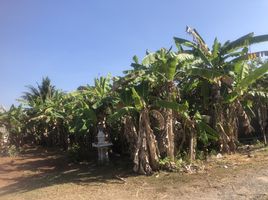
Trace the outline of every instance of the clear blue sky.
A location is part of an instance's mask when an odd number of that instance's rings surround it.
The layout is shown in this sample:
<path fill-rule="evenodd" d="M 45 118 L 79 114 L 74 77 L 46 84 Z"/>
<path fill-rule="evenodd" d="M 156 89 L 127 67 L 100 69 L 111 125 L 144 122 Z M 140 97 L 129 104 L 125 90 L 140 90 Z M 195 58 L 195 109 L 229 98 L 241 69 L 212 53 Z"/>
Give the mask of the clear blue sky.
<path fill-rule="evenodd" d="M 258 34 L 268 34 L 268 0 L 262 0 L 165 0 L 72 0 L 0 0 L 0 103 L 8 107 L 27 90 L 25 85 L 34 85 L 41 80 L 43 76 L 49 76 L 56 87 L 68 91 L 75 90 L 79 85 L 92 84 L 94 77 L 110 74 L 115 75 L 120 75 L 122 71 L 130 68 L 131 59 L 135 54 L 142 57 L 147 49 L 153 51 L 163 47 L 170 47 L 173 43 L 172 37 L 176 36 L 190 38 L 185 32 L 186 25 L 196 28 L 210 45 L 216 35 L 220 41 L 233 39 L 252 31 Z M 268 43 L 261 48 L 268 49 Z"/>

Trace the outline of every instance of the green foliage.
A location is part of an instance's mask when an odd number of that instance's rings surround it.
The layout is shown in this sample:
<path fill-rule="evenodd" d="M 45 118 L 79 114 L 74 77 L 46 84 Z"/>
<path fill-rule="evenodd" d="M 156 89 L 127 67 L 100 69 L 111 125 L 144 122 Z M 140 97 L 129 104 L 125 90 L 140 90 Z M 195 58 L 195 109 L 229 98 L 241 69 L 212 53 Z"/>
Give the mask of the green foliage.
<path fill-rule="evenodd" d="M 211 142 L 215 142 L 218 141 L 219 137 L 219 136 L 218 132 L 209 126 L 209 125 L 206 121 L 206 116 L 201 116 L 199 112 L 196 112 L 194 116 L 195 122 L 196 122 L 197 130 L 197 134 L 199 141 L 200 141 L 206 146 L 210 144 Z"/>
<path fill-rule="evenodd" d="M 108 121 L 109 123 L 113 123 L 118 121 L 119 120 L 123 117 L 127 115 L 131 115 L 136 112 L 137 112 L 137 109 L 135 107 L 127 106 L 129 107 L 124 107 L 116 111 L 112 114 L 109 116 Z"/>
<path fill-rule="evenodd" d="M 175 45 L 176 43 L 177 48 L 181 50 L 181 46 L 191 47 L 195 48 L 196 46 L 196 44 L 188 40 L 187 40 L 180 38 L 174 37 Z"/>
<path fill-rule="evenodd" d="M 164 158 L 159 160 L 160 169 L 170 171 L 177 171 L 183 167 L 186 163 L 183 159 L 179 158 L 181 159 L 175 159 L 175 161 L 172 161 L 170 158 L 166 157 Z"/>
<path fill-rule="evenodd" d="M 215 38 L 214 43 L 212 49 L 212 54 L 213 58 L 217 58 L 219 54 L 220 47 L 220 43 L 218 42 L 217 38 Z"/>
<path fill-rule="evenodd" d="M 226 43 L 227 44 L 223 46 L 222 51 L 225 53 L 229 53 L 233 51 L 237 50 L 245 46 L 248 46 L 249 45 L 252 38 L 254 34 L 253 32 L 248 34 L 247 34 L 243 36 L 232 42 Z"/>
<path fill-rule="evenodd" d="M 24 99 L 30 103 L 30 102 L 35 101 L 38 99 L 44 101 L 52 97 L 55 91 L 55 86 L 51 85 L 51 80 L 47 77 L 46 77 L 42 79 L 42 83 L 40 84 L 41 85 L 37 84 L 37 88 L 33 86 L 28 86 L 26 87 L 30 90 L 28 92 L 24 92 L 24 95 L 21 97 Z"/>
<path fill-rule="evenodd" d="M 234 67 L 234 71 L 237 75 L 237 79 L 236 79 L 238 83 L 243 79 L 249 74 L 249 67 L 247 63 L 243 61 L 241 61 L 236 63 L 235 63 Z"/>
<path fill-rule="evenodd" d="M 251 38 L 250 43 L 250 44 L 254 44 L 263 42 L 267 42 L 268 40 L 268 35 L 258 35 L 260 36 L 255 36 Z"/>
<path fill-rule="evenodd" d="M 234 102 L 243 105 L 242 111 L 254 112 L 249 102 L 254 102 L 256 97 L 267 104 L 268 90 L 268 81 L 267 76 L 268 66 L 267 62 L 262 63 L 261 61 L 249 62 L 250 57 L 249 51 L 249 45 L 261 42 L 268 41 L 268 35 L 255 36 L 250 33 L 235 40 L 221 43 L 215 38 L 211 51 L 199 33 L 194 29 L 187 27 L 187 32 L 193 37 L 193 41 L 175 37 L 176 50 L 162 48 L 154 52 L 147 52 L 144 58 L 140 60 L 134 55 L 130 70 L 125 71 L 123 77 L 100 77 L 95 79 L 93 85 L 80 86 L 76 91 L 65 93 L 55 88 L 48 77 L 44 78 L 41 83 L 36 86 L 28 86 L 28 91 L 24 93 L 20 101 L 22 104 L 18 106 L 12 106 L 9 111 L 0 114 L 0 126 L 5 125 L 10 133 L 9 142 L 17 148 L 25 136 L 32 136 L 37 144 L 46 144 L 53 141 L 51 146 L 67 146 L 69 155 L 72 161 L 78 161 L 81 156 L 79 152 L 89 150 L 93 137 L 97 131 L 97 123 L 102 122 L 110 130 L 116 127 L 116 136 L 124 137 L 122 133 L 124 118 L 127 116 L 134 120 L 133 124 L 137 126 L 139 113 L 146 108 L 151 113 L 158 113 L 155 118 L 151 114 L 150 125 L 158 139 L 162 134 L 157 126 L 156 117 L 161 121 L 161 130 L 165 130 L 166 117 L 167 111 L 171 111 L 173 120 L 182 124 L 180 128 L 188 143 L 190 130 L 197 134 L 197 143 L 198 148 L 208 147 L 212 143 L 219 141 L 219 131 L 213 122 L 207 119 L 212 118 L 216 108 L 221 107 L 226 116 L 220 113 L 223 123 L 228 121 L 229 114 L 223 110 L 225 108 L 236 109 Z M 165 158 L 159 161 L 161 166 L 171 167 L 169 158 Z M 186 159 L 188 150 L 183 143 L 180 158 Z M 265 51 L 255 53 L 260 57 Z M 15 149 L 11 145 L 10 154 Z M 204 156 L 199 150 L 200 158 Z M 76 145 L 68 147 L 71 143 Z M 240 114 L 235 113 L 235 118 Z M 118 142 L 115 138 L 111 138 Z"/>
<path fill-rule="evenodd" d="M 211 82 L 215 82 L 220 78 L 224 75 L 223 74 L 217 70 L 213 69 L 208 69 L 196 68 L 192 68 L 188 70 L 188 73 L 193 76 L 199 76 L 205 79 L 206 79 Z"/>
<path fill-rule="evenodd" d="M 268 63 L 266 63 L 259 67 L 250 73 L 242 79 L 240 81 L 236 86 L 233 92 L 232 92 L 226 96 L 225 101 L 226 102 L 230 103 L 232 102 L 246 91 L 250 85 L 251 85 L 263 76 L 268 72 Z"/>
<path fill-rule="evenodd" d="M 145 105 L 144 104 L 143 100 L 142 99 L 136 91 L 135 88 L 132 88 L 132 96 L 134 103 L 135 106 L 138 111 L 139 109 L 139 111 L 143 109 Z"/>
<path fill-rule="evenodd" d="M 248 88 L 248 86 L 252 84 L 260 78 L 266 73 L 268 72 L 268 62 L 264 64 L 260 67 L 259 67 L 250 73 L 249 72 L 248 76 L 244 77 L 238 85 L 237 84 L 236 91 L 241 91 L 242 89 L 242 91 Z"/>
<path fill-rule="evenodd" d="M 166 164 L 171 162 L 171 160 L 167 157 L 163 158 L 165 159 L 159 159 L 159 164 L 163 166 L 167 165 Z"/>
<path fill-rule="evenodd" d="M 212 142 L 218 141 L 219 137 L 219 134 L 212 128 L 206 123 L 204 121 L 200 120 L 199 122 L 199 119 L 197 123 L 198 129 L 198 138 L 204 145 L 208 145 L 211 141 Z"/>
<path fill-rule="evenodd" d="M 196 154 L 196 159 L 201 160 L 205 160 L 206 159 L 206 155 L 204 154 L 207 154 L 203 151 L 197 151 Z"/>
<path fill-rule="evenodd" d="M 17 107 L 16 108 L 13 104 L 9 109 L 10 110 L 3 113 L 0 113 L 0 128 L 3 124 L 7 130 L 8 136 L 8 140 L 11 145 L 15 145 L 17 148 L 19 147 L 22 135 L 26 128 L 27 116 L 26 112 L 21 105 Z"/>

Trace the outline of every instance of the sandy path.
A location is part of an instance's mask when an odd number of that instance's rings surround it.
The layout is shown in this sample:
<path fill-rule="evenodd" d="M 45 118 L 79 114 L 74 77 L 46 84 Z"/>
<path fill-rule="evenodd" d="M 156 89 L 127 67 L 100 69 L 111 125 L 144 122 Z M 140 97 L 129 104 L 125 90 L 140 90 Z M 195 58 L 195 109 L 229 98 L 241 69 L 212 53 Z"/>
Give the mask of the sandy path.
<path fill-rule="evenodd" d="M 35 200 L 40 199 L 45 200 L 56 199 L 60 200 L 81 199 L 165 199 L 246 199 L 263 199 L 268 200 L 268 151 L 256 152 L 252 158 L 238 154 L 215 160 L 206 164 L 206 169 L 204 173 L 194 174 L 168 173 L 164 172 L 148 177 L 135 175 L 117 165 L 102 167 L 98 167 L 91 163 L 79 165 L 70 165 L 62 154 L 59 154 L 54 151 L 47 151 L 43 149 L 31 149 L 17 158 L 0 158 L 0 200 Z M 119 177 L 123 177 L 122 181 Z"/>

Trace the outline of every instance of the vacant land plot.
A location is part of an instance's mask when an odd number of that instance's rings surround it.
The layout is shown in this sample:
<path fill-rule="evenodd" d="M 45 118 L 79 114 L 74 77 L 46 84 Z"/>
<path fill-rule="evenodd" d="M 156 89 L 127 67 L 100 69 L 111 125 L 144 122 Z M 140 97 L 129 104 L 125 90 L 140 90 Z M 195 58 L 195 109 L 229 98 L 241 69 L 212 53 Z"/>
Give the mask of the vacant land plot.
<path fill-rule="evenodd" d="M 38 148 L 31 148 L 25 150 L 20 156 L 12 158 L 6 157 L 0 159 L 0 200 L 49 200 L 55 199 L 59 200 L 84 199 L 257 199 L 268 199 L 268 149 L 262 149 L 253 152 L 251 157 L 241 154 L 232 155 L 217 159 L 215 158 L 210 162 L 204 163 L 205 167 L 203 172 L 194 174 L 180 173 L 171 173 L 161 172 L 149 177 L 143 176 L 138 176 L 132 173 L 128 166 L 116 161 L 107 166 L 100 167 L 95 165 L 94 162 L 90 163 L 70 164 L 63 153 L 56 153 L 57 151 L 49 150 Z"/>

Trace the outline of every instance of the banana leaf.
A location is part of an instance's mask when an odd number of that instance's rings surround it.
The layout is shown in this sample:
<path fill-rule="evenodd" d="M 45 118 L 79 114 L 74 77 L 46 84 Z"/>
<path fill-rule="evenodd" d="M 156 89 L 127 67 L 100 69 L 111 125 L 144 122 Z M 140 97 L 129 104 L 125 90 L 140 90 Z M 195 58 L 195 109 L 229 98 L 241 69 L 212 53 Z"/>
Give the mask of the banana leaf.
<path fill-rule="evenodd" d="M 223 46 L 221 50 L 222 54 L 226 54 L 232 52 L 249 45 L 251 40 L 254 35 L 253 31 L 252 33 L 249 33 L 241 37 L 236 40 L 231 42 L 224 46 Z"/>
<path fill-rule="evenodd" d="M 132 90 L 132 96 L 134 103 L 135 106 L 137 110 L 142 110 L 144 107 L 145 106 L 143 101 L 142 99 L 135 89 L 136 88 L 131 88 Z"/>
<path fill-rule="evenodd" d="M 191 68 L 187 70 L 188 74 L 195 76 L 198 76 L 208 80 L 211 82 L 215 82 L 216 79 L 222 77 L 224 74 L 214 69 L 210 69 L 196 68 Z"/>
<path fill-rule="evenodd" d="M 157 102 L 156 100 L 156 105 L 160 107 L 168 108 L 174 110 L 175 110 L 181 113 L 188 111 L 188 109 L 189 107 L 187 102 L 183 104 L 180 104 L 176 102 L 165 101 L 163 100 L 158 100 Z"/>
<path fill-rule="evenodd" d="M 181 47 L 179 46 L 183 45 L 187 47 L 197 48 L 195 47 L 197 47 L 195 43 L 191 42 L 191 41 L 180 38 L 174 37 L 175 45 L 176 43 L 177 47 Z"/>

